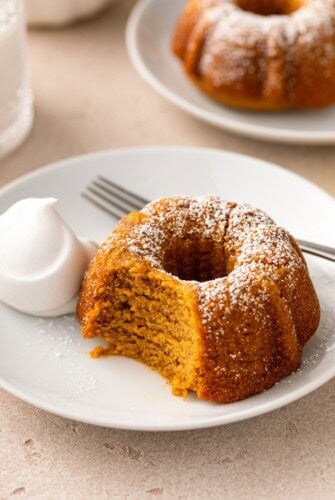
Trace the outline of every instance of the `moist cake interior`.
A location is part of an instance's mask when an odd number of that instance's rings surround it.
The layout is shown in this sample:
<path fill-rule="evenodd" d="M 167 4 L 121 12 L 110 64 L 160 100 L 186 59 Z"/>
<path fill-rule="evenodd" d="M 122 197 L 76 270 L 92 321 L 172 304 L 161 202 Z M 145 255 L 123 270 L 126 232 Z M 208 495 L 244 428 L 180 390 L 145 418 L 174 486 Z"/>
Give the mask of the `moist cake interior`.
<path fill-rule="evenodd" d="M 197 392 L 201 378 L 199 352 L 200 334 L 196 311 L 193 310 L 195 301 L 193 288 L 185 291 L 185 286 L 176 286 L 176 277 L 185 282 L 204 282 L 226 276 L 226 270 L 222 237 L 217 241 L 211 235 L 196 231 L 190 232 L 182 231 L 169 239 L 164 246 L 164 252 L 161 258 L 162 268 L 167 274 L 162 276 L 161 280 L 153 279 L 140 267 L 120 270 L 114 275 L 105 291 L 103 301 L 108 306 L 104 307 L 99 322 L 100 332 L 95 334 L 108 341 L 109 349 L 98 348 L 93 351 L 92 356 L 116 354 L 123 355 L 142 361 L 163 375 L 172 386 L 175 395 L 186 395 L 189 389 Z"/>
<path fill-rule="evenodd" d="M 109 349 L 99 347 L 94 350 L 92 356 L 115 354 L 124 355 L 141 361 L 150 366 L 166 378 L 172 386 L 173 392 L 177 395 L 186 395 L 189 389 L 197 391 L 200 376 L 199 369 L 199 329 L 196 323 L 196 317 L 192 309 L 192 301 L 181 287 L 176 287 L 168 276 L 160 282 L 150 280 L 150 276 L 143 276 L 139 271 L 137 276 L 136 270 L 130 274 L 125 270 L 115 275 L 112 284 L 105 292 L 106 305 L 99 319 L 99 331 L 98 336 L 105 339 L 109 344 Z"/>

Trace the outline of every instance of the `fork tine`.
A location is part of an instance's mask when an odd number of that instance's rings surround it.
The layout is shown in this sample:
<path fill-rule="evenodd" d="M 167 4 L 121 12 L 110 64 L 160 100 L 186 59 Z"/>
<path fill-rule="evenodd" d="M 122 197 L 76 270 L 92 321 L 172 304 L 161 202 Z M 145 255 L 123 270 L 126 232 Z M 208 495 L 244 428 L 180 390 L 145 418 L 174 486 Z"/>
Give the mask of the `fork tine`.
<path fill-rule="evenodd" d="M 85 192 L 83 192 L 82 191 L 81 196 L 97 207 L 101 210 L 105 212 L 109 215 L 110 215 L 119 220 L 122 216 L 123 215 L 118 214 L 111 209 L 107 207 L 103 204 L 98 201 L 94 198 L 89 195 Z"/>
<path fill-rule="evenodd" d="M 86 191 L 81 193 L 85 199 L 95 205 L 95 206 L 116 218 L 119 219 L 130 212 L 136 210 L 141 210 L 148 200 L 126 189 L 103 176 L 100 175 L 92 181 L 90 185 L 86 187 Z"/>
<path fill-rule="evenodd" d="M 142 201 L 141 203 L 137 201 L 136 200 L 136 204 L 134 201 L 130 201 L 124 196 L 126 195 L 121 195 L 117 192 L 115 192 L 104 184 L 101 183 L 100 179 L 93 181 L 92 186 L 93 186 L 104 192 L 105 196 L 107 194 L 112 203 L 115 204 L 115 200 L 119 200 L 122 204 L 124 206 L 124 210 L 128 212 L 134 210 L 139 210 L 144 207 Z"/>
<path fill-rule="evenodd" d="M 98 178 L 99 179 L 103 182 L 107 184 L 114 189 L 123 193 L 136 200 L 144 205 L 146 205 L 150 201 L 132 192 L 112 181 L 101 175 L 99 175 Z"/>
<path fill-rule="evenodd" d="M 122 205 L 109 196 L 107 196 L 103 193 L 102 193 L 94 187 L 92 186 L 88 186 L 87 189 L 88 192 L 93 194 L 105 202 L 110 206 L 111 206 L 121 212 L 122 216 L 130 212 L 132 210 Z"/>

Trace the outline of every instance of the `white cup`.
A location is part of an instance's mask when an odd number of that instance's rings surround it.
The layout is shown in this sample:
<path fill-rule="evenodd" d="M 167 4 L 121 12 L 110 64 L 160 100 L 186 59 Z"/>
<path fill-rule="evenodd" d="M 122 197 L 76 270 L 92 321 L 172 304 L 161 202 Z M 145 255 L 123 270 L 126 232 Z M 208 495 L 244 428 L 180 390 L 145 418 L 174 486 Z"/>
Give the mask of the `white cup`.
<path fill-rule="evenodd" d="M 65 26 L 77 21 L 88 18 L 96 14 L 115 0 L 26 0 L 27 18 L 28 24 L 31 26 L 52 26 L 56 27 L 61 26 Z"/>
<path fill-rule="evenodd" d="M 11 151 L 23 141 L 29 132 L 31 128 L 33 120 L 33 103 L 30 80 L 30 75 L 26 51 L 24 4 L 24 0 L 1 0 L 0 5 L 0 158 Z"/>

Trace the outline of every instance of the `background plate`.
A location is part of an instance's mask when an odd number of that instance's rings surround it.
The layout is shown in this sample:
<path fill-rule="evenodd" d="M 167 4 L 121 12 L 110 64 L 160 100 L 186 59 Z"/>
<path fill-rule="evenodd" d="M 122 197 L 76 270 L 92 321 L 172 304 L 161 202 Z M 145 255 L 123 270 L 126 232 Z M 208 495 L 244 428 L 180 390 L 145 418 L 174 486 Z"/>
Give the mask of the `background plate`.
<path fill-rule="evenodd" d="M 179 15 L 185 4 L 185 0 L 141 0 L 136 5 L 130 17 L 127 28 L 127 44 L 130 57 L 135 67 L 143 78 L 157 91 L 164 97 L 185 111 L 209 123 L 245 136 L 280 142 L 310 144 L 335 144 L 335 106 L 321 110 L 307 111 L 296 111 L 277 113 L 261 113 L 236 110 L 219 104 L 202 93 L 190 82 L 184 73 L 180 62 L 171 52 L 171 36 Z"/>
<path fill-rule="evenodd" d="M 83 340 L 74 316 L 50 319 L 43 319 L 26 316 L 0 304 L 1 339 L 0 360 L 0 385 L 9 392 L 41 408 L 60 415 L 86 422 L 119 428 L 145 430 L 178 430 L 213 426 L 244 419 L 278 408 L 310 392 L 330 379 L 335 373 L 335 361 L 334 266 L 313 258 L 309 260 L 312 274 L 322 305 L 322 321 L 318 332 L 308 344 L 304 352 L 302 369 L 262 394 L 234 404 L 217 405 L 199 401 L 192 396 L 186 401 L 171 395 L 170 389 L 162 378 L 143 365 L 122 357 L 92 360 L 87 354 L 96 342 Z M 59 198 L 59 210 L 65 219 L 79 235 L 101 242 L 114 226 L 116 222 L 80 197 L 80 192 L 98 174 L 102 174 L 149 199 L 172 194 L 202 195 L 212 193 L 230 200 L 249 202 L 265 210 L 298 237 L 335 245 L 333 222 L 335 218 L 335 205 L 332 198 L 310 183 L 283 169 L 253 158 L 214 150 L 183 148 L 152 148 L 148 149 L 117 150 L 70 159 L 21 178 L 0 191 L 0 213 L 16 201 L 27 196 L 53 196 Z"/>

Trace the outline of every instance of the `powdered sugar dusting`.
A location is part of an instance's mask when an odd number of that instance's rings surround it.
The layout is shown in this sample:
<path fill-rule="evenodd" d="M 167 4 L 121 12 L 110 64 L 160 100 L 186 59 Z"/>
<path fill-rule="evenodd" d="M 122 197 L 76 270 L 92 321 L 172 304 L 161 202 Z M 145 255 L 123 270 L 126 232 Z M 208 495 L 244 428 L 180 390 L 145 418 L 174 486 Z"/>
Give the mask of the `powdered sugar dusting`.
<path fill-rule="evenodd" d="M 142 211 L 147 217 L 145 222 L 137 227 L 133 231 L 127 238 L 126 244 L 130 251 L 140 256 L 163 271 L 162 258 L 167 241 L 175 238 L 181 241 L 197 235 L 202 238 L 206 238 L 216 241 L 221 241 L 225 232 L 230 209 L 229 205 L 216 196 L 207 196 L 190 198 L 186 196 L 178 196 L 157 200 L 149 204 Z"/>
<path fill-rule="evenodd" d="M 203 282 L 191 281 L 198 292 L 198 304 L 203 323 L 210 330 L 214 316 L 223 316 L 228 309 L 237 309 L 241 312 L 260 311 L 260 320 L 267 321 L 267 315 L 264 308 L 269 294 L 268 287 L 269 281 L 279 289 L 284 283 L 286 296 L 293 295 L 299 279 L 307 272 L 305 263 L 288 232 L 277 226 L 267 214 L 246 204 L 227 203 L 216 196 L 193 197 L 180 196 L 160 199 L 149 204 L 142 211 L 144 218 L 129 231 L 121 235 L 122 243 L 129 251 L 163 272 L 168 274 L 164 267 L 164 251 L 171 240 L 176 239 L 181 246 L 189 240 L 200 241 L 202 237 L 218 242 L 226 261 L 227 276 Z M 264 278 L 264 291 L 258 284 Z M 113 244 L 113 238 L 108 241 L 107 252 L 109 245 Z M 120 236 L 117 232 L 115 238 L 118 243 Z M 257 293 L 252 292 L 256 282 Z M 174 275 L 175 280 L 182 280 Z"/>
<path fill-rule="evenodd" d="M 268 298 L 266 290 L 259 287 L 256 294 L 253 289 L 255 282 L 255 277 L 258 278 L 265 270 L 255 263 L 241 265 L 231 272 L 227 277 L 214 280 L 210 282 L 197 284 L 198 292 L 199 308 L 201 315 L 201 319 L 207 333 L 214 336 L 215 340 L 219 343 L 224 339 L 225 329 L 218 327 L 233 310 L 238 310 L 239 314 L 248 313 L 252 312 L 258 315 L 259 323 L 266 323 L 269 318 L 266 309 Z M 238 327 L 240 332 L 247 331 L 247 327 L 243 323 L 241 315 Z"/>
<path fill-rule="evenodd" d="M 81 396 L 88 395 L 96 388 L 97 382 L 92 372 L 82 365 L 81 361 L 83 354 L 87 348 L 80 335 L 80 329 L 75 315 L 68 315 L 55 318 L 39 318 L 34 321 L 31 331 L 27 332 L 26 348 L 28 353 L 31 348 L 40 348 L 40 353 L 41 357 L 46 358 L 51 366 L 61 371 L 63 375 L 66 374 L 66 384 L 65 389 Z"/>
<path fill-rule="evenodd" d="M 293 247 L 291 238 L 288 232 L 282 228 L 276 226 L 272 219 L 263 212 L 253 208 L 248 205 L 238 205 L 231 211 L 229 222 L 229 233 L 226 244 L 229 251 L 234 252 L 237 260 L 236 265 L 255 263 L 275 269 L 285 267 L 285 273 L 290 274 L 293 284 L 295 285 L 293 278 L 297 271 L 305 267 L 303 260 Z M 275 279 L 276 273 L 274 273 L 271 278 Z"/>
<path fill-rule="evenodd" d="M 241 312 L 262 310 L 261 316 L 265 320 L 267 315 L 264 309 L 267 300 L 261 286 L 257 286 L 257 294 L 250 291 L 257 281 L 262 277 L 274 283 L 285 283 L 285 287 L 288 294 L 293 294 L 301 275 L 301 271 L 307 272 L 305 264 L 300 255 L 294 247 L 289 233 L 276 225 L 265 213 L 245 204 L 235 206 L 231 211 L 225 239 L 225 248 L 227 257 L 230 262 L 230 272 L 226 278 L 214 280 L 212 283 L 199 283 L 199 305 L 204 325 L 210 329 L 215 316 L 223 316 L 228 309 L 237 308 Z"/>
<path fill-rule="evenodd" d="M 286 373 L 296 369 L 301 346 L 300 342 L 306 321 L 316 325 L 318 318 L 317 302 L 309 285 L 306 265 L 292 237 L 263 212 L 245 204 L 228 203 L 215 196 L 196 198 L 180 196 L 161 199 L 151 203 L 140 212 L 122 220 L 116 234 L 116 252 L 121 246 L 123 255 L 129 254 L 130 258 L 124 261 L 135 268 L 138 264 L 148 262 L 148 271 L 152 268 L 171 275 L 181 286 L 176 288 L 182 293 L 194 289 L 201 328 L 201 338 L 204 362 L 209 368 L 210 376 L 228 378 L 241 387 L 252 379 L 257 386 L 265 387 Z M 307 299 L 310 293 L 310 307 L 304 307 L 299 289 Z M 204 262 L 209 269 L 202 273 Z M 111 243 L 113 239 L 107 243 L 106 251 Z"/>
<path fill-rule="evenodd" d="M 200 74 L 209 79 L 216 88 L 233 84 L 236 91 L 241 90 L 246 80 L 250 83 L 250 75 L 254 75 L 258 82 L 263 82 L 263 93 L 270 93 L 278 90 L 278 79 L 280 75 L 287 84 L 287 93 L 293 92 L 293 82 L 296 77 L 296 72 L 301 60 L 313 61 L 313 65 L 318 67 L 318 75 L 326 78 L 330 78 L 329 68 L 333 66 L 335 58 L 335 45 L 333 41 L 335 34 L 335 0 L 308 0 L 301 8 L 289 15 L 276 15 L 264 16 L 241 10 L 234 0 L 218 0 L 214 1 L 202 0 L 203 8 L 203 14 L 198 22 L 207 25 L 205 42 L 198 67 Z M 283 72 L 277 73 L 277 79 L 270 78 L 269 68 L 273 61 L 282 65 Z M 309 78 L 306 73 L 304 77 Z"/>

